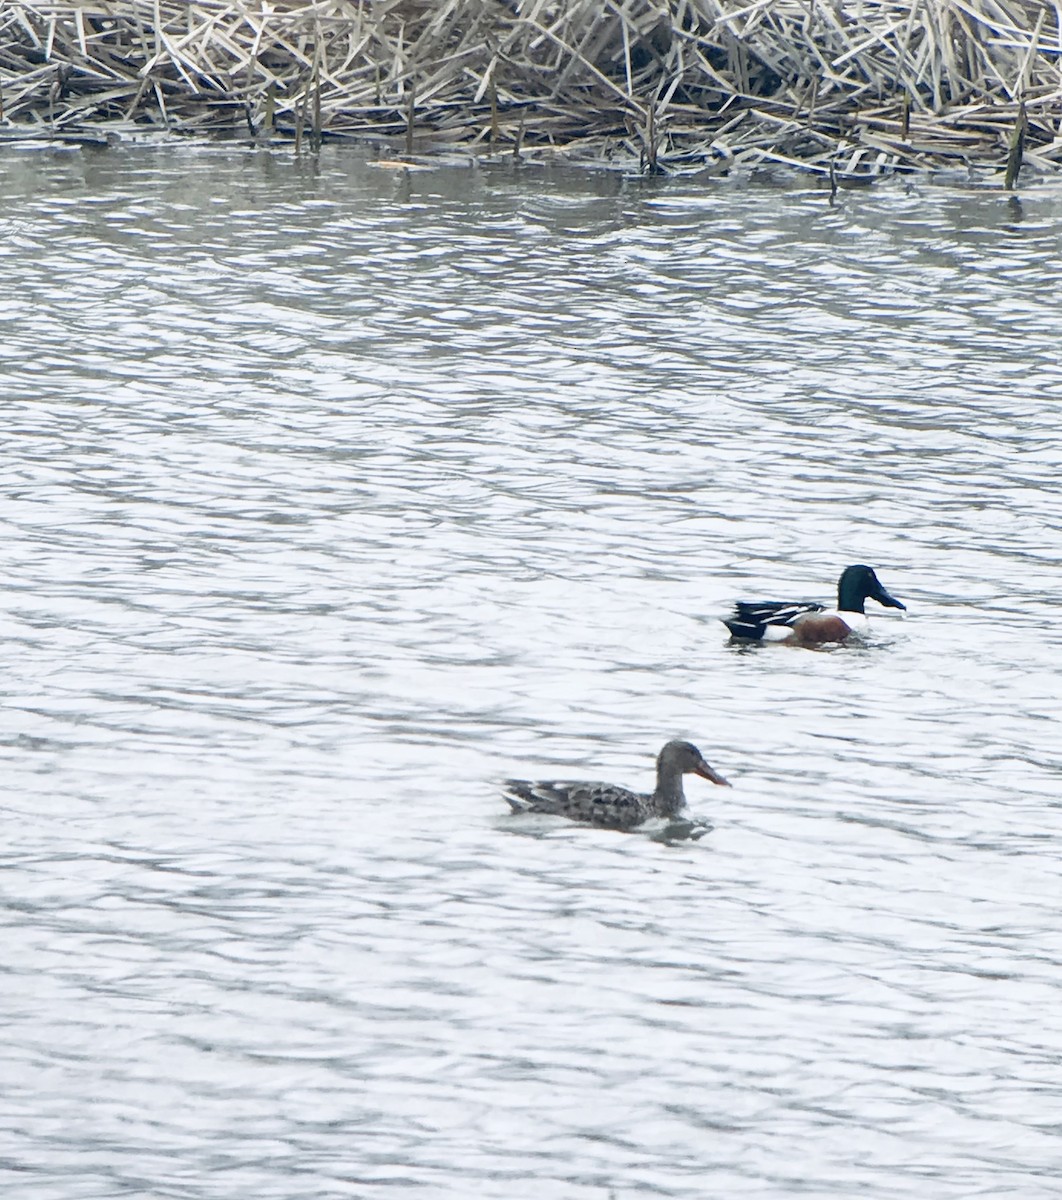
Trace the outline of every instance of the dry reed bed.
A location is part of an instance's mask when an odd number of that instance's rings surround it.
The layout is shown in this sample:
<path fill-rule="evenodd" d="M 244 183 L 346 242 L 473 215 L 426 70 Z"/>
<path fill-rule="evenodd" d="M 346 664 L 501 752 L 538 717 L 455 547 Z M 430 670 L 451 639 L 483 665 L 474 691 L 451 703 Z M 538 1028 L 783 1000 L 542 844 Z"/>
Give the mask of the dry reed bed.
<path fill-rule="evenodd" d="M 200 0 L 188 4 L 165 0 L 1 0 L 0 5 L 0 136 L 91 137 L 103 122 L 153 123 L 179 133 L 247 129 L 257 136 L 294 136 L 300 143 L 330 136 L 385 137 L 407 148 L 457 146 L 475 153 L 556 150 L 586 158 L 636 160 L 652 170 L 702 164 L 779 162 L 870 177 L 898 169 L 1003 164 L 1020 133 L 1027 163 L 1054 170 L 1062 154 L 1062 0 L 413 0 Z"/>

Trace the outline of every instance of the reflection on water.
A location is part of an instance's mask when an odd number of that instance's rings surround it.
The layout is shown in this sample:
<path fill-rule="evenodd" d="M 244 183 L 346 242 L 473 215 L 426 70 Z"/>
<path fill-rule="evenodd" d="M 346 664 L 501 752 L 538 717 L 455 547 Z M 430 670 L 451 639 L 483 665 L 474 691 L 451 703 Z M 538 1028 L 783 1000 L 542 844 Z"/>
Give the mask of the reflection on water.
<path fill-rule="evenodd" d="M 317 169 L 266 154 L 173 149 L 16 155 L 2 159 L 4 458 L 4 994 L 6 1109 L 0 1177 L 13 1200 L 131 1196 L 307 1198 L 377 1195 L 588 1197 L 1055 1195 L 1060 1096 L 1057 582 L 1062 536 L 1057 493 L 1062 192 L 1043 186 L 1020 200 L 914 183 L 843 195 L 832 209 L 821 192 L 509 170 L 393 174 L 332 150 Z M 655 749 L 666 736 L 691 736 L 735 786 L 726 792 L 691 779 L 686 792 L 711 836 L 672 844 L 507 814 L 493 781 L 512 772 L 649 782 Z M 731 647 L 717 618 L 741 595 L 832 599 L 841 566 L 873 563 L 910 615 L 884 614 L 867 645 L 828 653 Z"/>

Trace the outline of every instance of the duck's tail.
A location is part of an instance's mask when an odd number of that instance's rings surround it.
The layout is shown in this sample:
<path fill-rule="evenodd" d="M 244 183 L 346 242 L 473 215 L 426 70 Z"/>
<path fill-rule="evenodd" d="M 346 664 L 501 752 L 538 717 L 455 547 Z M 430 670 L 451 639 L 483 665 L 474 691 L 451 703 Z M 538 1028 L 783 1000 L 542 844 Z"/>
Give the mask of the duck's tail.
<path fill-rule="evenodd" d="M 503 794 L 505 799 L 514 813 L 523 813 L 535 811 L 541 799 L 535 792 L 535 785 L 527 781 L 519 780 L 506 780 L 503 784 Z"/>
<path fill-rule="evenodd" d="M 733 638 L 749 640 L 762 640 L 766 627 L 765 622 L 759 622 L 739 616 L 725 619 L 721 622 L 726 626 Z"/>

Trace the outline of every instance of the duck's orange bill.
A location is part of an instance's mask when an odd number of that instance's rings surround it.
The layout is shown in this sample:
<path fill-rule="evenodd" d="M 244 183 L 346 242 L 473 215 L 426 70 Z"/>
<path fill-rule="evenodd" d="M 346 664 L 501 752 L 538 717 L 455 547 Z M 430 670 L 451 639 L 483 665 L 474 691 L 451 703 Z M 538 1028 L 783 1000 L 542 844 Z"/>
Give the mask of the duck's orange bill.
<path fill-rule="evenodd" d="M 718 785 L 725 786 L 731 786 L 728 780 L 719 774 L 711 767 L 707 763 L 702 761 L 695 770 L 696 774 Z"/>

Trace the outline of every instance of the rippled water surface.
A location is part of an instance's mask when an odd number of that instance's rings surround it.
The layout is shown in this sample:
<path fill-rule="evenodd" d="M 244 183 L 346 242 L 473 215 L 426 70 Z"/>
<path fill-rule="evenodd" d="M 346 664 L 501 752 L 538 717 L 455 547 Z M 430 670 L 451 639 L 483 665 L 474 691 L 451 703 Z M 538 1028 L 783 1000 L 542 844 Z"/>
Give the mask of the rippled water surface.
<path fill-rule="evenodd" d="M 6 1200 L 305 1200 L 338 1197 L 601 1198 L 1058 1196 L 1062 1141 L 1062 926 L 1060 688 L 1062 188 L 1040 184 L 1020 196 L 919 182 L 842 195 L 832 209 L 820 190 L 508 169 L 399 172 L 329 149 L 318 168 L 262 153 L 183 148 L 5 154 L 0 161 L 3 645 L 0 1183 Z M 716 825 L 703 841 L 674 844 L 507 813 L 495 780 L 514 773 L 594 777 L 649 786 L 654 753 L 673 735 L 693 738 L 734 788 L 687 782 L 692 811 Z M 870 562 L 910 612 L 883 614 L 867 644 L 824 652 L 731 646 L 718 620 L 736 597 L 831 598 L 841 567 Z"/>

